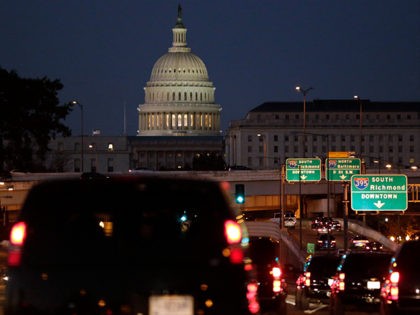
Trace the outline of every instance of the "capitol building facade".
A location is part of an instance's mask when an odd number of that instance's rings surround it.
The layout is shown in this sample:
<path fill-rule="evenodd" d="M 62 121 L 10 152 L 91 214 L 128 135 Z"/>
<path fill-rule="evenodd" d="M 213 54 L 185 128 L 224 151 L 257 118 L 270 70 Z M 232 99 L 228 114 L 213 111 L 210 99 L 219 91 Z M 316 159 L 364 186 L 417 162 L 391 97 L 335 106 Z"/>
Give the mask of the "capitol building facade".
<path fill-rule="evenodd" d="M 145 103 L 138 107 L 139 117 L 139 136 L 217 136 L 221 134 L 220 127 L 220 118 L 221 106 L 215 103 L 215 88 L 209 78 L 206 66 L 200 58 L 191 52 L 191 48 L 187 46 L 186 36 L 187 30 L 182 21 L 182 13 L 179 8 L 177 22 L 173 30 L 173 42 L 167 53 L 157 60 L 152 70 L 151 76 L 144 89 L 145 93 Z"/>

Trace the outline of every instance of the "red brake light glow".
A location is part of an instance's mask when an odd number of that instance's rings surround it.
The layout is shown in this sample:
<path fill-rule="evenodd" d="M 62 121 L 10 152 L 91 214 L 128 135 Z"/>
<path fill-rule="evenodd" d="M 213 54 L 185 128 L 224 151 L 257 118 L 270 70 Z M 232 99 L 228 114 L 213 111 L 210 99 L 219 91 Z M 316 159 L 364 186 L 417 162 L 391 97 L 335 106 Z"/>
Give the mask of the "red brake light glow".
<path fill-rule="evenodd" d="M 399 272 L 395 271 L 391 273 L 390 278 L 390 284 L 389 299 L 394 301 L 398 301 L 399 295 L 399 289 L 398 285 L 400 274 L 399 276 Z"/>
<path fill-rule="evenodd" d="M 21 262 L 21 248 L 24 243 L 26 236 L 26 223 L 24 222 L 16 222 L 18 223 L 14 224 L 11 230 L 10 235 L 10 240 L 11 246 L 8 255 L 8 262 L 9 266 L 19 266 Z"/>
<path fill-rule="evenodd" d="M 337 288 L 341 291 L 344 291 L 345 289 L 345 281 L 344 283 L 345 277 L 345 273 L 340 273 L 338 279 L 339 277 L 339 288 Z"/>
<path fill-rule="evenodd" d="M 310 281 L 311 273 L 309 272 L 305 272 L 304 281 L 304 285 L 309 287 L 310 285 Z"/>
<path fill-rule="evenodd" d="M 17 222 L 12 228 L 10 234 L 10 241 L 12 245 L 19 246 L 23 245 L 24 241 L 26 237 L 26 223 L 24 222 Z"/>
<path fill-rule="evenodd" d="M 390 276 L 390 281 L 394 284 L 398 284 L 399 280 L 399 272 L 392 272 Z"/>
<path fill-rule="evenodd" d="M 272 270 L 272 274 L 275 279 L 281 278 L 280 277 L 282 273 L 280 268 L 278 267 L 273 267 Z"/>
<path fill-rule="evenodd" d="M 242 233 L 240 225 L 236 222 L 232 220 L 227 220 L 225 223 L 225 234 L 228 244 L 236 244 L 241 242 L 242 237 Z"/>

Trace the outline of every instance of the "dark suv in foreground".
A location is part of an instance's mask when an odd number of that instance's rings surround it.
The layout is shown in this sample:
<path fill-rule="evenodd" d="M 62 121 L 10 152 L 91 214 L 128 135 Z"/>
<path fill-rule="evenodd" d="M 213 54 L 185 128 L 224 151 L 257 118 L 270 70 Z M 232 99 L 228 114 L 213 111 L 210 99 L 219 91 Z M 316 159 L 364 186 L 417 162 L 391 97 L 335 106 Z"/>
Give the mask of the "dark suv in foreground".
<path fill-rule="evenodd" d="M 250 257 L 252 261 L 253 268 L 256 273 L 256 277 L 258 282 L 258 299 L 260 302 L 261 310 L 261 314 L 270 314 L 285 315 L 287 311 L 286 308 L 286 302 L 287 292 L 286 283 L 280 261 L 280 249 L 279 241 L 275 240 L 270 237 L 256 236 L 252 236 L 250 239 Z"/>
<path fill-rule="evenodd" d="M 343 255 L 338 267 L 331 286 L 330 308 L 331 314 L 338 315 L 344 314 L 346 310 L 368 310 L 379 311 L 380 293 L 381 287 L 388 272 L 388 267 L 392 256 L 392 252 L 377 252 L 353 250 Z"/>
<path fill-rule="evenodd" d="M 420 240 L 405 241 L 395 254 L 390 263 L 389 269 L 389 273 L 381 291 L 381 304 L 380 311 L 381 315 L 420 314 L 420 270 L 419 266 L 420 258 Z"/>
<path fill-rule="evenodd" d="M 8 282 L 6 288 L 5 315 L 57 314 L 82 315 L 110 314 L 114 315 L 227 314 L 254 314 L 259 312 L 258 290 L 247 255 L 248 240 L 246 227 L 237 221 L 239 213 L 233 208 L 226 184 L 210 180 L 143 174 L 121 176 L 68 179 L 58 179 L 39 183 L 29 192 L 16 222 L 11 231 L 8 259 Z"/>
<path fill-rule="evenodd" d="M 302 274 L 300 274 L 296 282 L 296 294 L 295 305 L 297 309 L 302 310 L 308 309 L 310 302 L 328 302 L 330 295 L 330 285 L 332 281 L 332 277 L 335 275 L 338 264 L 340 260 L 339 256 L 332 253 L 330 254 L 321 254 L 309 257 L 305 263 Z"/>

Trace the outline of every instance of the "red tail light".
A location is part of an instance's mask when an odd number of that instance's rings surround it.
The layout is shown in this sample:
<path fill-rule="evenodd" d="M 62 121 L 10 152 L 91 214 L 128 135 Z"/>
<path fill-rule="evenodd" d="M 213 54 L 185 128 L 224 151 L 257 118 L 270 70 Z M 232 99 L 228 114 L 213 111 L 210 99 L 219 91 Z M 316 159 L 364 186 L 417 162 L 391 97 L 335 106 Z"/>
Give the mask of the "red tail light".
<path fill-rule="evenodd" d="M 252 283 L 248 283 L 247 288 L 247 293 L 248 307 L 249 311 L 253 314 L 257 314 L 260 310 L 260 306 L 257 298 L 258 288 L 258 284 L 254 282 L 250 282 Z"/>
<path fill-rule="evenodd" d="M 228 244 L 235 244 L 240 243 L 240 242 L 242 238 L 242 233 L 240 225 L 236 222 L 232 220 L 227 220 L 225 223 L 225 234 Z"/>
<path fill-rule="evenodd" d="M 279 279 L 281 276 L 282 272 L 280 268 L 278 267 L 273 267 L 272 270 L 272 274 L 275 279 Z"/>
<path fill-rule="evenodd" d="M 341 291 L 344 291 L 345 289 L 345 281 L 344 283 L 345 277 L 345 273 L 340 273 L 338 277 L 339 283 L 339 287 L 337 288 Z"/>
<path fill-rule="evenodd" d="M 18 223 L 14 224 L 11 230 L 10 235 L 10 241 L 11 247 L 8 254 L 8 262 L 9 266 L 16 266 L 20 265 L 21 257 L 21 248 L 26 238 L 26 223 L 24 222 L 16 222 Z"/>
<path fill-rule="evenodd" d="M 240 245 L 242 238 L 242 230 L 240 224 L 235 221 L 231 220 L 227 220 L 225 223 L 225 234 L 226 240 L 229 245 L 234 245 L 229 248 L 225 249 L 224 254 L 227 257 L 229 257 L 231 262 L 235 264 L 243 263 L 243 251 Z"/>
<path fill-rule="evenodd" d="M 270 273 L 273 278 L 272 287 L 273 292 L 275 293 L 279 293 L 283 291 L 282 281 L 281 277 L 282 273 L 281 269 L 282 268 L 274 266 L 276 267 L 273 267 Z"/>
<path fill-rule="evenodd" d="M 310 281 L 311 273 L 309 272 L 305 272 L 304 281 L 305 286 L 309 287 L 310 285 Z"/>
<path fill-rule="evenodd" d="M 398 274 L 400 273 L 395 271 L 391 273 L 390 278 L 390 286 L 389 299 L 394 301 L 398 300 L 399 292 L 398 284 L 400 275 Z"/>
<path fill-rule="evenodd" d="M 10 241 L 12 245 L 19 246 L 23 245 L 24 241 L 26 237 L 26 223 L 24 222 L 19 222 L 15 224 L 14 224 L 11 230 L 10 235 Z"/>

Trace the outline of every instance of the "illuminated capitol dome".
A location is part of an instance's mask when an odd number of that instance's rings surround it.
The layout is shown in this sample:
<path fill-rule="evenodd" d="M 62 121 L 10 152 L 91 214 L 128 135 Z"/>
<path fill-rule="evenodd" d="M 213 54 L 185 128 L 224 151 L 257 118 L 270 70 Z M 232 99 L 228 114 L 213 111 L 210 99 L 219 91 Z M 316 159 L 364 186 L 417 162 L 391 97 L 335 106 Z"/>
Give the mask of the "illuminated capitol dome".
<path fill-rule="evenodd" d="M 199 57 L 191 52 L 191 48 L 187 47 L 186 35 L 187 31 L 182 20 L 182 11 L 179 5 L 176 26 L 172 29 L 173 35 L 173 42 L 167 53 L 160 57 L 154 65 L 150 78 L 145 87 L 145 103 L 138 106 L 139 118 L 139 136 L 205 136 L 220 135 L 220 118 L 221 106 L 215 103 L 215 88 L 209 78 L 205 64 Z"/>

